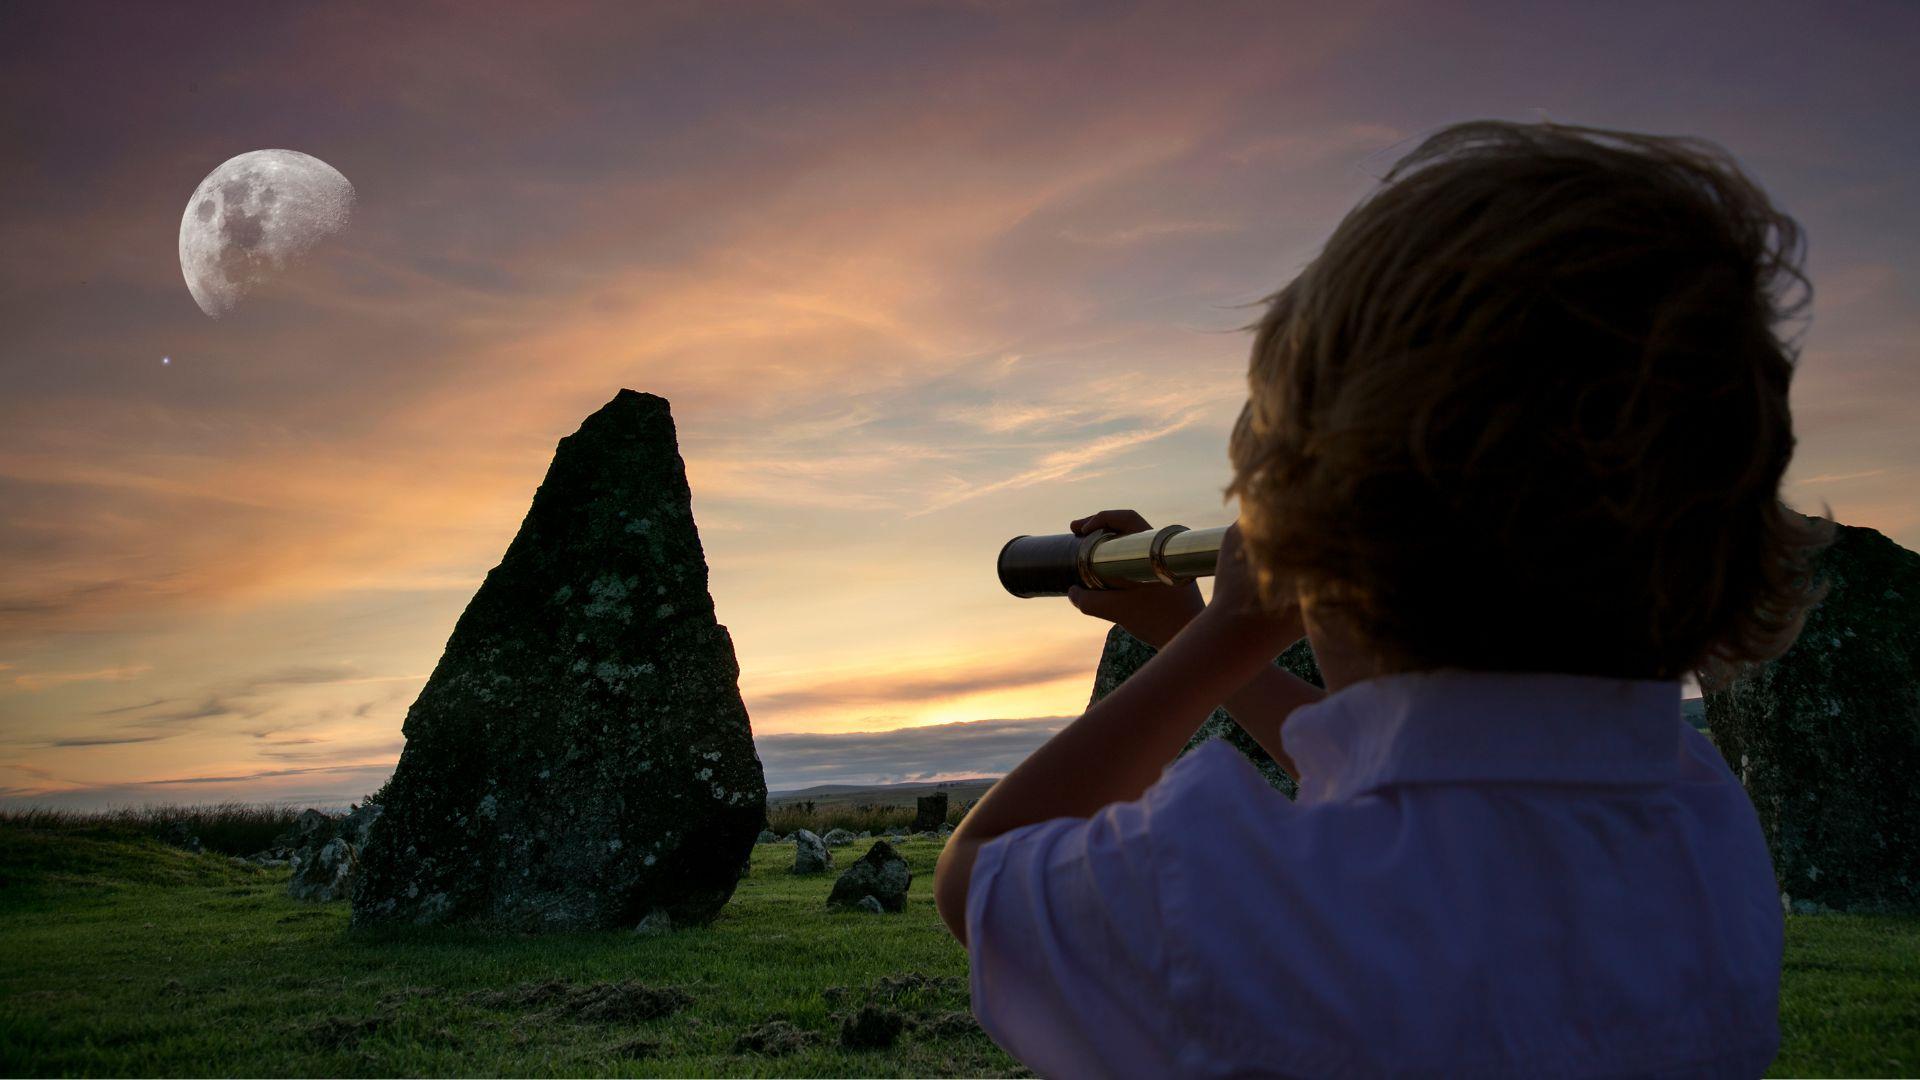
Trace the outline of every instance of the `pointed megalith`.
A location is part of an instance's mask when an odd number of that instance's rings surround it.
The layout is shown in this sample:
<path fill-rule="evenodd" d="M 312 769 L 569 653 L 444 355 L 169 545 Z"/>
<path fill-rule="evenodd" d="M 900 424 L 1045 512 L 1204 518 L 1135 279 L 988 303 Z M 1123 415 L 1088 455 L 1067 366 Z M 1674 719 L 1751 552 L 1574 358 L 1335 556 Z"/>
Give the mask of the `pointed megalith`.
<path fill-rule="evenodd" d="M 1288 776 L 1265 750 L 1235 722 L 1223 706 L 1215 709 L 1196 731 L 1182 750 L 1182 755 L 1210 739 L 1221 738 L 1242 752 L 1255 765 L 1270 784 L 1291 798 L 1298 790 L 1294 778 Z M 1156 654 L 1157 650 L 1116 625 L 1110 628 L 1098 666 L 1089 705 L 1099 701 L 1142 667 Z M 1302 639 L 1275 660 L 1278 666 L 1317 686 L 1324 685 L 1309 645 Z"/>
<path fill-rule="evenodd" d="M 406 744 L 359 867 L 354 894 L 354 923 L 467 921 L 522 929 L 630 927 L 659 911 L 677 925 L 710 919 L 729 897 L 765 814 L 765 782 L 737 685 L 738 669 L 728 632 L 717 623 L 668 402 L 624 389 L 561 444 L 518 534 L 459 619 L 438 665 L 404 721 Z"/>

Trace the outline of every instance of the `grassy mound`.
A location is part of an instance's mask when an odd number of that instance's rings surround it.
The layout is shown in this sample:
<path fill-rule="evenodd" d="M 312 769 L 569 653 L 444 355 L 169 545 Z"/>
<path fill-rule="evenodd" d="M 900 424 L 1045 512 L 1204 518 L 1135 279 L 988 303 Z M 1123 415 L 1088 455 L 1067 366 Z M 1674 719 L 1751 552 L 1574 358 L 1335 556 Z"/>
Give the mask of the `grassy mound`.
<path fill-rule="evenodd" d="M 136 824 L 66 822 L 44 827 L 0 826 L 0 1074 L 227 1075 L 1025 1075 L 975 1027 L 968 1009 L 966 956 L 938 923 L 929 894 L 936 841 L 897 841 L 915 873 L 906 914 L 829 913 L 823 905 L 832 877 L 792 878 L 790 845 L 756 847 L 752 873 L 713 925 L 652 936 L 618 933 L 491 937 L 455 929 L 347 933 L 347 906 L 296 902 L 284 896 L 285 871 L 262 871 L 219 854 L 197 855 L 162 845 Z M 1920 1070 L 1920 919 L 1821 915 L 1789 917 L 1777 1075 L 1902 1075 Z"/>

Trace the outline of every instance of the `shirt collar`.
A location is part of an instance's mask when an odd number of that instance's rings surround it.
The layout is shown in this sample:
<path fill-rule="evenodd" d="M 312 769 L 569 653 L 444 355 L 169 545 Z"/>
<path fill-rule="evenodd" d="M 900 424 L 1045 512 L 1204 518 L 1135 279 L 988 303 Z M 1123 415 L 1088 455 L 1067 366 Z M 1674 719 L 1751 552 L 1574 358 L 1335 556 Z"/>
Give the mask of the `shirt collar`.
<path fill-rule="evenodd" d="M 1626 680 L 1565 674 L 1499 673 L 1444 670 L 1383 676 L 1352 684 L 1292 713 L 1283 726 L 1282 741 L 1300 771 L 1299 802 L 1309 803 L 1348 798 L 1388 785 L 1410 783 L 1522 782 L 1553 784 L 1657 784 L 1675 779 L 1680 751 L 1680 682 L 1661 680 Z"/>

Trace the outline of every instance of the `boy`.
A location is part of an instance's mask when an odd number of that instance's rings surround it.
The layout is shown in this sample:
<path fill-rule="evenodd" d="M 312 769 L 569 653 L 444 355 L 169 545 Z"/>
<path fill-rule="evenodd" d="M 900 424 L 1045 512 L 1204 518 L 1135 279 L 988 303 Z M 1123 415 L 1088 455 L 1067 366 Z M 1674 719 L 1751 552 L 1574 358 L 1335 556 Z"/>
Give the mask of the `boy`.
<path fill-rule="evenodd" d="M 1210 604 L 1190 585 L 1073 594 L 1080 611 L 1117 622 L 1161 650 L 1151 662 L 1001 780 L 952 834 L 935 874 L 940 915 L 971 952 L 974 1012 L 994 1039 L 1042 1075 L 1760 1075 L 1774 1056 L 1783 913 L 1754 809 L 1714 748 L 1680 718 L 1681 679 L 1692 671 L 1711 684 L 1787 648 L 1816 594 L 1804 575 L 1822 534 L 1777 499 L 1793 444 L 1786 396 L 1795 353 L 1774 331 L 1789 313 L 1778 287 L 1799 281 L 1800 231 L 1711 143 L 1562 126 L 1472 122 L 1431 136 L 1343 221 L 1313 264 L 1271 299 L 1253 342 L 1248 401 L 1229 443 L 1240 517 L 1223 550 Z M 1166 765 L 1219 702 L 1301 783 L 1291 803 L 1217 741 Z M 1270 664 L 1305 635 L 1326 678 L 1325 694 Z M 1145 528 L 1138 515 L 1110 510 L 1072 527 Z"/>

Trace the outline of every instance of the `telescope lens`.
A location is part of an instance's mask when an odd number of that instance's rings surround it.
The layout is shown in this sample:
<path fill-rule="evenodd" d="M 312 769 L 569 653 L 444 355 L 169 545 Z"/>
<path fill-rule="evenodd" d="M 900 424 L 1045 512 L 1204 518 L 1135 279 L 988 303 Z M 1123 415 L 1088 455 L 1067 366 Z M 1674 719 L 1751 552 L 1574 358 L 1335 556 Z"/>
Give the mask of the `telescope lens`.
<path fill-rule="evenodd" d="M 1065 596 L 1070 586 L 1081 584 L 1078 566 L 1078 553 L 1084 538 L 1068 533 L 1042 536 L 1017 536 L 1003 546 L 998 559 L 998 573 L 1001 584 L 1015 597 Z"/>

